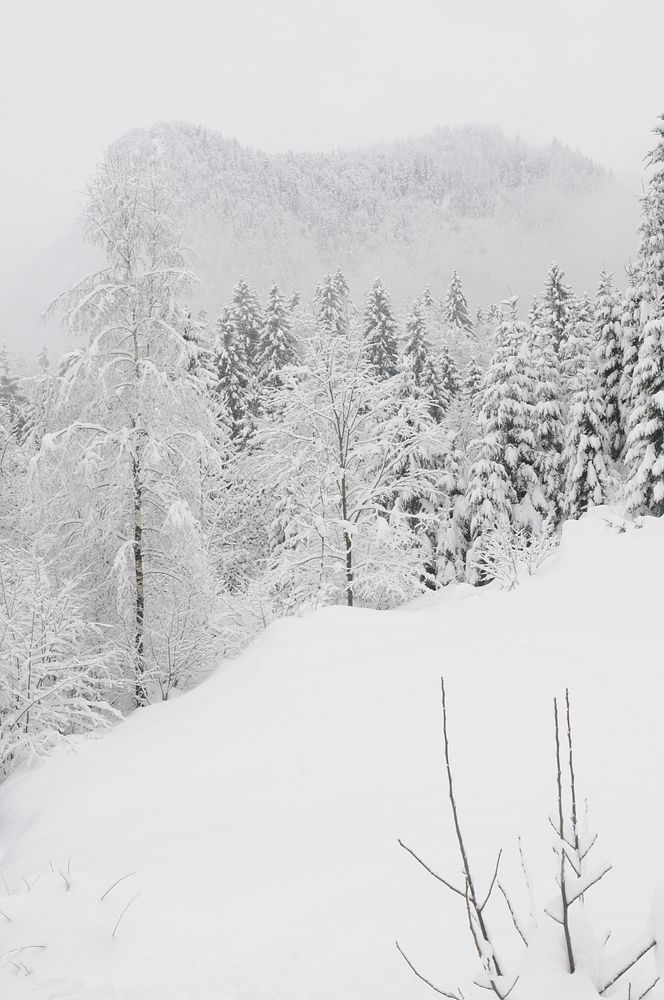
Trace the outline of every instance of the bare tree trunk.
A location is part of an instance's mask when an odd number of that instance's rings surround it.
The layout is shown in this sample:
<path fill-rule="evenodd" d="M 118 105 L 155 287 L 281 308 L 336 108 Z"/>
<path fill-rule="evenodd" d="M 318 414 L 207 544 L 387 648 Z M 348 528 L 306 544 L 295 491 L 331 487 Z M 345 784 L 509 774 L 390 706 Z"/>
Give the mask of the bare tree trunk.
<path fill-rule="evenodd" d="M 136 453 L 132 460 L 134 512 L 134 561 L 136 601 L 135 606 L 135 630 L 134 643 L 136 658 L 136 675 L 135 694 L 137 707 L 147 704 L 148 698 L 144 682 L 145 663 L 144 658 L 144 620 L 145 604 L 142 525 L 142 486 L 140 472 L 140 462 L 137 449 Z"/>
<path fill-rule="evenodd" d="M 145 602 L 142 525 L 143 493 L 140 458 L 140 446 L 137 439 L 132 461 L 133 501 L 134 513 L 134 561 L 136 602 L 135 608 L 134 646 L 136 659 L 135 668 L 136 673 L 135 696 L 137 707 L 148 704 L 148 696 L 144 679 L 145 668 L 144 647 L 144 632 Z M 137 331 L 134 327 L 133 338 L 133 347 L 134 379 L 138 388 L 140 377 L 139 365 L 140 351 Z M 137 428 L 137 418 L 132 418 L 131 422 L 135 432 Z"/>
<path fill-rule="evenodd" d="M 345 549 L 345 568 L 346 584 L 347 606 L 353 607 L 353 574 L 352 551 L 352 539 L 345 527 L 343 532 Z M 341 493 L 342 515 L 344 522 L 347 523 L 347 502 L 346 479 L 345 472 L 343 470 L 341 480 Z"/>

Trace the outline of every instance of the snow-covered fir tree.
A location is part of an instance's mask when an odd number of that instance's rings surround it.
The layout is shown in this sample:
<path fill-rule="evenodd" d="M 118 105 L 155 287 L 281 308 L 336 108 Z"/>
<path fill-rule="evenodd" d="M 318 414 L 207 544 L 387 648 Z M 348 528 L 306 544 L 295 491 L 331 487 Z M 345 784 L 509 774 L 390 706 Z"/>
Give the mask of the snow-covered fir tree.
<path fill-rule="evenodd" d="M 427 394 L 430 400 L 431 415 L 440 422 L 448 408 L 450 400 L 441 383 L 441 379 L 434 360 L 428 338 L 426 323 L 421 304 L 417 299 L 413 304 L 406 323 L 406 334 L 403 351 L 405 365 L 412 374 L 414 383 L 418 388 Z"/>
<path fill-rule="evenodd" d="M 399 368 L 398 347 L 395 321 L 393 316 L 389 297 L 380 279 L 376 279 L 368 295 L 365 308 L 363 332 L 365 357 L 376 379 L 390 378 L 397 374 Z"/>
<path fill-rule="evenodd" d="M 225 309 L 218 321 L 212 348 L 211 394 L 215 402 L 215 410 L 219 425 L 227 428 L 233 441 L 239 444 L 245 444 L 253 430 L 257 398 L 256 382 L 246 355 L 246 340 L 240 335 L 231 309 Z"/>
<path fill-rule="evenodd" d="M 563 504 L 563 471 L 562 456 L 564 432 L 563 417 L 563 382 L 561 362 L 548 337 L 539 326 L 530 329 L 528 350 L 533 376 L 533 425 L 535 433 L 535 447 L 533 463 L 546 499 L 548 517 L 552 520 L 558 520 Z"/>
<path fill-rule="evenodd" d="M 320 328 L 325 335 L 344 336 L 349 330 L 348 288 L 341 272 L 337 270 L 334 274 L 327 273 L 322 281 L 316 288 L 314 296 L 314 304 L 317 322 Z"/>
<path fill-rule="evenodd" d="M 236 328 L 236 337 L 243 346 L 246 359 L 252 374 L 256 374 L 259 361 L 258 356 L 260 336 L 263 325 L 263 317 L 258 298 L 245 279 L 240 279 L 236 285 L 234 290 L 229 314 Z"/>
<path fill-rule="evenodd" d="M 483 381 L 481 409 L 479 419 L 482 437 L 475 445 L 479 466 L 475 462 L 470 474 L 471 481 L 470 490 L 474 489 L 473 478 L 488 480 L 488 471 L 492 464 L 500 466 L 509 485 L 507 497 L 499 497 L 497 502 L 500 507 L 507 499 L 511 506 L 511 516 L 517 525 L 531 531 L 538 530 L 544 519 L 552 515 L 554 504 L 542 479 L 549 467 L 543 460 L 538 439 L 540 416 L 547 415 L 546 433 L 555 422 L 550 401 L 544 400 L 546 414 L 536 414 L 537 373 L 528 327 L 516 318 L 516 299 L 507 305 L 507 314 L 501 328 L 500 343 Z"/>
<path fill-rule="evenodd" d="M 634 369 L 631 392 L 632 409 L 629 421 L 626 461 L 629 476 L 627 488 L 627 508 L 634 513 L 650 513 L 658 516 L 664 513 L 664 115 L 656 128 L 657 143 L 649 158 L 652 173 L 642 205 L 641 237 L 638 260 L 641 330 L 638 358 Z"/>
<path fill-rule="evenodd" d="M 566 473 L 565 492 L 565 514 L 571 518 L 579 518 L 589 508 L 606 502 L 610 479 L 607 465 L 609 458 L 609 441 L 606 427 L 605 404 L 597 373 L 590 364 L 577 374 L 566 425 L 564 459 Z"/>
<path fill-rule="evenodd" d="M 636 266 L 630 263 L 626 266 L 627 285 L 622 305 L 621 317 L 622 351 L 622 368 L 619 391 L 619 400 L 620 410 L 624 431 L 628 427 L 632 406 L 632 386 L 634 371 L 638 358 L 641 339 L 641 282 Z"/>
<path fill-rule="evenodd" d="M 619 296 L 614 287 L 612 276 L 604 269 L 600 277 L 594 312 L 594 324 L 595 338 L 598 348 L 599 377 L 604 399 L 604 411 L 611 456 L 614 461 L 620 457 L 624 443 L 623 424 L 620 409 L 620 385 L 622 374 L 622 337 L 620 319 L 622 310 Z"/>
<path fill-rule="evenodd" d="M 257 363 L 259 379 L 263 386 L 274 384 L 281 369 L 297 363 L 298 358 L 295 341 L 292 332 L 289 313 L 282 296 L 276 284 L 273 284 L 269 290 L 258 348 Z"/>
<path fill-rule="evenodd" d="M 446 297 L 445 306 L 445 321 L 449 327 L 462 331 L 468 334 L 472 334 L 474 326 L 469 314 L 468 307 L 458 272 L 454 269 Z"/>
<path fill-rule="evenodd" d="M 571 288 L 565 283 L 565 277 L 564 273 L 558 264 L 554 262 L 550 266 L 539 302 L 539 314 L 535 321 L 548 335 L 556 351 L 560 353 L 566 338 L 571 318 L 574 298 Z"/>

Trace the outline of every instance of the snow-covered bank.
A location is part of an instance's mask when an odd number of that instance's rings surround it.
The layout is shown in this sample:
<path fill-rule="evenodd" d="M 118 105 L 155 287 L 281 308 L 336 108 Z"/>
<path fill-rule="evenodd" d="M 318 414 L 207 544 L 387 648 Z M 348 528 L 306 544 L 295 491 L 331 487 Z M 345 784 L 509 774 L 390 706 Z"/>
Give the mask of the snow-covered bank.
<path fill-rule="evenodd" d="M 307 618 L 276 622 L 246 653 L 184 698 L 139 712 L 113 732 L 30 773 L 15 775 L 0 791 L 2 867 L 10 892 L 0 903 L 0 997 L 111 1000 L 333 1000 L 405 1000 L 429 995 L 395 952 L 395 936 L 432 980 L 456 986 L 467 981 L 474 959 L 458 904 L 396 846 L 400 836 L 450 879 L 460 870 L 441 771 L 439 676 L 447 676 L 452 747 L 460 805 L 473 861 L 489 876 L 498 846 L 506 848 L 506 872 L 525 911 L 514 840 L 522 834 L 540 905 L 556 891 L 548 818 L 555 794 L 551 702 L 568 684 L 572 690 L 579 783 L 600 841 L 597 849 L 615 868 L 587 899 L 598 928 L 612 927 L 611 945 L 620 948 L 649 921 L 654 883 L 663 873 L 661 632 L 664 522 L 646 518 L 641 529 L 619 533 L 607 525 L 608 511 L 599 508 L 580 522 L 567 522 L 560 551 L 513 593 L 458 587 L 393 612 L 331 608 Z M 571 994 L 558 983 L 536 1000 L 590 997 L 580 978 Z"/>

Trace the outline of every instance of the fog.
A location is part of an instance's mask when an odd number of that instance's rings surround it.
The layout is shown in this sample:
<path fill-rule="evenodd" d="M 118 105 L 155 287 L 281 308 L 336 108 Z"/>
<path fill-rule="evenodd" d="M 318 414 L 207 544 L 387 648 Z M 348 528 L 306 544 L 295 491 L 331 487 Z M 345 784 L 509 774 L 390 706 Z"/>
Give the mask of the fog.
<path fill-rule="evenodd" d="M 0 191 L 3 238 L 0 244 L 0 296 L 6 339 L 18 348 L 25 339 L 40 341 L 32 322 L 45 303 L 36 299 L 76 274 L 77 260 L 63 260 L 57 273 L 31 284 L 46 250 L 69 233 L 79 213 L 86 181 L 107 144 L 127 130 L 159 120 L 188 120 L 268 151 L 345 147 L 426 132 L 437 126 L 471 122 L 492 123 L 532 141 L 545 142 L 556 136 L 616 172 L 631 192 L 638 193 L 643 160 L 656 116 L 662 112 L 664 5 L 660 0 L 560 0 L 554 5 L 534 0 L 475 0 L 466 4 L 444 0 L 324 0 L 244 0 L 192 0 L 187 5 L 153 0 L 119 0 L 110 6 L 93 0 L 3 0 L 0 16 Z"/>

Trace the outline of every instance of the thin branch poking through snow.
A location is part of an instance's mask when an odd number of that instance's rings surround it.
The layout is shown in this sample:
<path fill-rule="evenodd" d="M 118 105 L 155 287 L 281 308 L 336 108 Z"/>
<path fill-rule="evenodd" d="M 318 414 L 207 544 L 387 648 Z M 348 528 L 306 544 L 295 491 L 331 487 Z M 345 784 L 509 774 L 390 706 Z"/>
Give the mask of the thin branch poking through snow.
<path fill-rule="evenodd" d="M 460 991 L 456 993 L 447 992 L 437 987 L 417 970 L 402 949 L 397 941 L 395 941 L 396 948 L 414 974 L 423 982 L 431 988 L 437 993 L 452 1000 L 463 1000 L 463 996 Z"/>
<path fill-rule="evenodd" d="M 125 914 L 129 908 L 136 900 L 142 894 L 142 890 L 139 891 L 126 905 L 121 912 L 116 923 L 112 933 L 112 938 L 115 938 L 116 932 L 121 921 Z"/>

